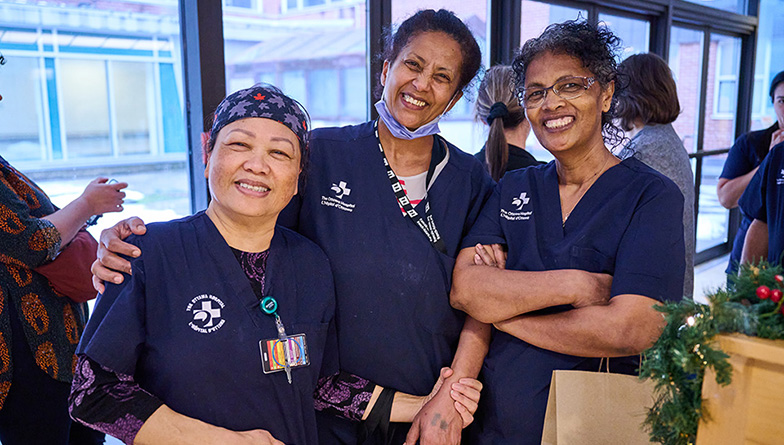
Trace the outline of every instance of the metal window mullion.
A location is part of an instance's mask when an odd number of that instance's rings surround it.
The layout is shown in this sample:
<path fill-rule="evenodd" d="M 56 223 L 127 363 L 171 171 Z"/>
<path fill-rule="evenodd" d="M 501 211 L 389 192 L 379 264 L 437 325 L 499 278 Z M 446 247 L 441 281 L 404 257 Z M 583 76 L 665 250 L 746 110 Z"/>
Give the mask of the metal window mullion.
<path fill-rule="evenodd" d="M 672 1 L 667 6 L 664 14 L 656 16 L 652 27 L 652 31 L 649 42 L 650 51 L 657 54 L 665 60 L 669 60 L 669 53 L 673 14 Z"/>
<path fill-rule="evenodd" d="M 149 155 L 159 155 L 164 152 L 163 145 L 163 122 L 160 86 L 160 64 L 158 61 L 150 62 L 151 79 L 148 79 L 148 122 L 150 133 L 148 139 L 150 145 Z"/>
<path fill-rule="evenodd" d="M 499 64 L 511 64 L 515 51 L 520 47 L 521 43 L 520 36 L 521 32 L 522 20 L 521 16 L 522 10 L 522 4 L 521 0 L 490 0 L 490 10 L 487 35 L 489 36 L 489 60 L 491 66 Z"/>
<path fill-rule="evenodd" d="M 116 101 L 114 96 L 113 67 L 113 63 L 108 60 L 104 62 L 106 69 L 107 93 L 109 112 L 109 128 L 112 153 L 112 157 L 116 158 L 119 157 L 119 138 L 117 124 Z"/>
<path fill-rule="evenodd" d="M 187 130 L 189 175 L 190 187 L 191 209 L 194 213 L 207 207 L 208 201 L 208 191 L 206 182 L 202 174 L 204 167 L 201 150 L 201 134 L 207 131 L 212 112 L 225 96 L 226 89 L 223 26 L 222 3 L 211 0 L 198 0 L 196 1 L 180 1 L 179 5 L 182 46 L 183 78 L 185 102 L 185 119 Z"/>
<path fill-rule="evenodd" d="M 62 95 L 61 81 L 59 73 L 62 71 L 60 66 L 59 53 L 59 49 L 56 44 L 53 53 L 54 75 L 55 89 L 57 93 L 57 102 L 60 133 L 60 138 L 63 162 L 70 159 L 67 134 L 68 132 L 67 123 L 65 118 L 63 94 Z"/>
<path fill-rule="evenodd" d="M 36 59 L 38 63 L 38 70 L 40 74 L 38 77 L 38 87 L 41 92 L 39 105 L 42 117 L 38 119 L 39 147 L 42 162 L 54 160 L 51 129 L 51 121 L 49 105 L 49 94 L 47 82 L 46 63 L 43 48 L 43 44 L 41 41 L 42 29 L 37 27 L 38 41 Z"/>
<path fill-rule="evenodd" d="M 707 88 L 709 68 L 710 40 L 710 32 L 707 28 L 703 28 L 703 36 L 701 82 L 699 103 L 697 119 L 697 137 L 696 152 L 703 151 L 704 147 L 705 110 L 707 99 Z M 695 190 L 694 204 L 695 232 L 700 210 L 699 204 L 701 184 L 702 180 L 702 171 L 703 157 L 696 157 L 695 168 Z"/>
<path fill-rule="evenodd" d="M 384 52 L 383 34 L 383 30 L 391 26 L 391 0 L 379 0 L 366 2 L 366 12 L 367 16 L 366 25 L 366 66 L 369 67 L 366 80 L 368 95 L 368 106 L 367 108 L 370 112 L 370 119 L 377 119 L 377 113 L 374 106 L 375 99 L 373 94 L 377 80 L 382 72 L 383 62 L 379 56 Z"/>

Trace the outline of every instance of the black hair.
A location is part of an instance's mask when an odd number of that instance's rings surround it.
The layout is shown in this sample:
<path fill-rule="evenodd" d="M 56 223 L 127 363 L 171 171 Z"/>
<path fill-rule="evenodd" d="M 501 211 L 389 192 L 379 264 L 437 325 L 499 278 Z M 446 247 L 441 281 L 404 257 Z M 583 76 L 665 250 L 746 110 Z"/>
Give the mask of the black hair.
<path fill-rule="evenodd" d="M 440 9 L 436 11 L 432 9 L 425 9 L 417 12 L 402 22 L 398 29 L 394 32 L 388 27 L 384 33 L 384 48 L 382 59 L 391 63 L 395 61 L 403 48 L 407 45 L 414 36 L 427 32 L 442 32 L 448 35 L 457 42 L 461 49 L 462 61 L 460 65 L 460 75 L 457 89 L 467 93 L 471 88 L 473 81 L 480 69 L 482 57 L 480 48 L 469 28 L 451 11 Z M 380 97 L 383 89 L 379 82 L 375 90 L 376 96 Z"/>
<path fill-rule="evenodd" d="M 774 99 L 775 90 L 780 83 L 784 82 L 784 71 L 782 71 L 776 74 L 771 82 L 770 91 L 770 95 L 772 102 L 775 98 Z"/>
<path fill-rule="evenodd" d="M 504 129 L 516 128 L 520 125 L 528 125 L 525 119 L 525 112 L 514 94 L 512 83 L 513 72 L 511 67 L 506 65 L 496 65 L 487 70 L 480 84 L 476 99 L 474 112 L 476 121 L 485 122 L 489 125 L 487 140 L 485 144 L 485 156 L 487 168 L 493 180 L 499 181 L 506 171 L 508 165 L 509 151 L 508 143 L 504 133 Z M 496 116 L 493 108 L 497 108 L 502 111 Z"/>
<path fill-rule="evenodd" d="M 521 99 L 525 84 L 526 71 L 531 62 L 542 53 L 564 54 L 580 60 L 584 67 L 591 72 L 603 89 L 614 81 L 616 93 L 622 88 L 618 81 L 617 56 L 620 52 L 621 40 L 604 26 L 594 26 L 583 20 L 573 20 L 548 26 L 539 37 L 528 40 L 523 46 L 513 61 L 515 88 L 518 99 Z M 609 111 L 602 113 L 602 126 L 605 143 L 613 147 L 620 145 L 625 139 L 624 132 L 614 123 L 617 98 L 613 96 Z"/>

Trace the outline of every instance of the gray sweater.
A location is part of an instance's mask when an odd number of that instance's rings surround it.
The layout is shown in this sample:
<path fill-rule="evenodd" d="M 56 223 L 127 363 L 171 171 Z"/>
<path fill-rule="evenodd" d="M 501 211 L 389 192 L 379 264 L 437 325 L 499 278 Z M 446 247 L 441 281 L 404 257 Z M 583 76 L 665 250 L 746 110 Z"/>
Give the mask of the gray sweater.
<path fill-rule="evenodd" d="M 623 159 L 633 156 L 647 165 L 669 178 L 677 185 L 684 197 L 684 212 L 683 217 L 686 266 L 684 284 L 684 297 L 693 298 L 694 276 L 695 228 L 694 211 L 694 186 L 693 175 L 689 158 L 680 139 L 671 124 L 660 125 L 650 124 L 644 127 L 634 136 L 626 147 L 619 152 L 619 157 Z"/>

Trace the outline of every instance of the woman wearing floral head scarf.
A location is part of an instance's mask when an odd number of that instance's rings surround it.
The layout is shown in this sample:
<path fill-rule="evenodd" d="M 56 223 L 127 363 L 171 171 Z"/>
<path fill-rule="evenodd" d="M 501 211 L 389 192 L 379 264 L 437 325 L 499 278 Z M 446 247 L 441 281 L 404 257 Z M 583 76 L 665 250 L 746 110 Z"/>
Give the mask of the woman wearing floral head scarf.
<path fill-rule="evenodd" d="M 118 437 L 128 443 L 155 443 L 312 444 L 317 442 L 313 395 L 318 385 L 320 393 L 331 395 L 345 388 L 338 377 L 319 381 L 320 376 L 339 376 L 334 322 L 335 300 L 330 264 L 320 248 L 302 236 L 277 224 L 279 214 L 297 190 L 299 174 L 305 162 L 309 138 L 307 113 L 300 105 L 272 86 L 257 86 L 231 94 L 218 107 L 207 145 L 205 174 L 212 198 L 207 210 L 179 220 L 149 225 L 146 235 L 128 239 L 146 254 L 133 261 L 133 274 L 120 285 L 110 284 L 100 299 L 81 343 L 71 399 L 72 416 L 91 427 Z M 411 420 L 425 399 L 418 397 L 399 397 L 395 402 L 396 415 Z M 360 417 L 364 412 L 342 407 L 344 417 Z M 369 403 L 372 394 L 366 393 L 363 408 Z M 320 403 L 329 405 L 330 397 L 324 396 Z"/>

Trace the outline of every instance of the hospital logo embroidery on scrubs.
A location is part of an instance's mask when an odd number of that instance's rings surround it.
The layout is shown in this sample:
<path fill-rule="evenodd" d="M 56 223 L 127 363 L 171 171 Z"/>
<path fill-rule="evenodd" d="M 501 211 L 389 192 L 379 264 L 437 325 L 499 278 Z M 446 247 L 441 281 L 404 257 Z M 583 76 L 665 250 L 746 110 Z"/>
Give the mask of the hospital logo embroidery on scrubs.
<path fill-rule="evenodd" d="M 781 169 L 780 174 L 780 176 L 776 179 L 776 183 L 777 185 L 781 185 L 784 184 L 784 169 Z"/>
<path fill-rule="evenodd" d="M 522 192 L 519 197 L 513 199 L 512 202 L 513 205 L 517 206 L 517 210 L 521 210 L 523 206 L 527 204 L 530 200 L 531 199 L 526 197 L 527 193 L 526 192 Z"/>
<path fill-rule="evenodd" d="M 511 205 L 514 206 L 514 210 L 500 209 L 500 215 L 501 217 L 509 221 L 524 221 L 529 220 L 533 212 L 534 211 L 520 211 L 524 206 L 530 202 L 530 198 L 527 197 L 527 192 L 521 192 L 519 196 L 515 197 L 511 200 Z"/>
<path fill-rule="evenodd" d="M 335 194 L 335 197 L 322 195 L 321 205 L 336 208 L 350 213 L 355 209 L 355 204 L 344 201 L 344 197 L 348 197 L 351 193 L 351 190 L 345 181 L 340 181 L 337 183 L 332 183 L 331 191 Z"/>
<path fill-rule="evenodd" d="M 208 334 L 216 331 L 222 327 L 226 320 L 222 318 L 221 312 L 225 305 L 220 299 L 212 295 L 202 294 L 192 299 L 185 310 L 192 313 L 193 317 L 189 325 L 194 330 L 199 333 Z"/>

